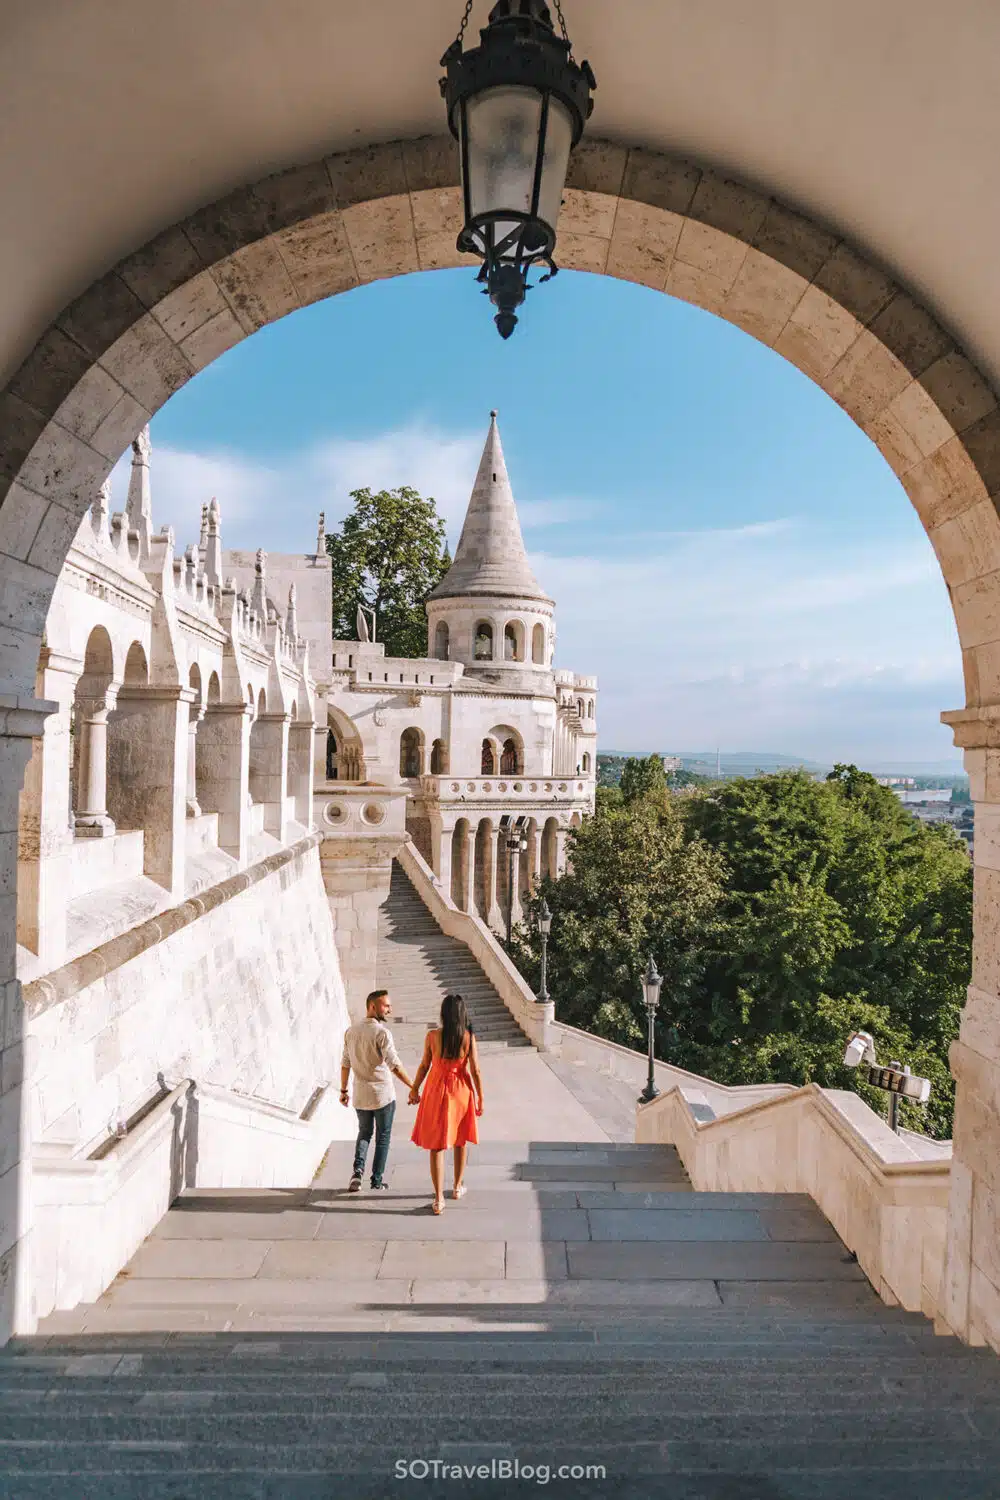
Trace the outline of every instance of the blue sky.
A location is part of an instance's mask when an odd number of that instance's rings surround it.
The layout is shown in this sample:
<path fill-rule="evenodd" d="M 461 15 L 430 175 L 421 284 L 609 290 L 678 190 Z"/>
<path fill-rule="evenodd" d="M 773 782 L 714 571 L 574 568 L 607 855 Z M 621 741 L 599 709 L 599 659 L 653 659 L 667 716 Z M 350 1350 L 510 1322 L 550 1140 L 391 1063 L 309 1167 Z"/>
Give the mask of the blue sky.
<path fill-rule="evenodd" d="M 222 504 L 224 544 L 281 551 L 311 550 L 321 508 L 331 523 L 344 514 L 350 488 L 410 483 L 435 496 L 456 539 L 492 406 L 498 408 L 506 456 L 536 572 L 558 603 L 558 663 L 601 677 L 601 741 L 617 748 L 756 750 L 871 763 L 958 760 L 936 715 L 962 703 L 959 649 L 944 587 L 929 544 L 905 494 L 874 446 L 818 388 L 757 341 L 701 310 L 638 286 L 570 271 L 531 294 L 512 340 L 502 343 L 469 271 L 454 270 L 377 282 L 294 314 L 230 351 L 175 396 L 153 421 L 153 511 L 186 541 L 195 533 L 201 503 L 215 493 Z"/>

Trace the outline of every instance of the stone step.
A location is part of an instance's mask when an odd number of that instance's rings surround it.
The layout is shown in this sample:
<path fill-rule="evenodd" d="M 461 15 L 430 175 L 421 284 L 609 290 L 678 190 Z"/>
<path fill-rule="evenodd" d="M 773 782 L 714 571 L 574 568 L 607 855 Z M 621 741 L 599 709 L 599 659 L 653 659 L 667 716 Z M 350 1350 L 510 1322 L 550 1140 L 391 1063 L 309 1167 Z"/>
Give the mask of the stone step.
<path fill-rule="evenodd" d="M 441 932 L 398 863 L 393 864 L 389 894 L 379 913 L 376 983 L 389 989 L 394 1009 L 394 1024 L 401 1026 L 436 1025 L 442 1000 L 447 993 L 462 993 L 480 1046 L 486 1051 L 499 1047 L 530 1047 L 530 1043 L 468 949 L 461 942 Z"/>

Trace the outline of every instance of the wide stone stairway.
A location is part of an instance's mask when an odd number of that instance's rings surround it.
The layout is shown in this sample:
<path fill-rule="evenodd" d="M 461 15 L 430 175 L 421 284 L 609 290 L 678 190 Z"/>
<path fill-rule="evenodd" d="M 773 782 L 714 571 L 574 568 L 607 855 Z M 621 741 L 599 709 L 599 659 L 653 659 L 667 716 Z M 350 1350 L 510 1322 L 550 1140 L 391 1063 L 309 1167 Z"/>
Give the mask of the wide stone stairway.
<path fill-rule="evenodd" d="M 463 995 L 481 1049 L 531 1045 L 467 948 L 461 942 L 442 933 L 397 861 L 393 863 L 389 896 L 380 909 L 376 982 L 389 990 L 393 1005 L 393 1028 L 399 1046 L 414 1044 L 419 1038 L 418 1057 L 425 1029 L 438 1023 L 441 1002 L 447 992 L 456 991 Z"/>
<path fill-rule="evenodd" d="M 351 1146 L 337 1143 L 308 1190 L 190 1192 L 181 1198 L 98 1305 L 52 1316 L 38 1333 L 0 1354 L 0 1495 L 145 1500 L 488 1495 L 523 1493 L 714 1500 L 835 1500 L 902 1495 L 928 1500 L 985 1500 L 1000 1493 L 1000 1363 L 993 1354 L 936 1336 L 923 1318 L 883 1306 L 811 1200 L 797 1196 L 695 1194 L 672 1148 L 589 1140 L 503 1139 L 518 1124 L 524 1137 L 538 1109 L 570 1133 L 587 1128 L 581 1105 L 533 1052 L 509 1057 L 539 1070 L 504 1094 L 501 1058 L 488 1059 L 484 1144 L 472 1152 L 466 1197 L 432 1216 L 426 1156 L 408 1143 L 410 1112 L 399 1108 L 388 1193 L 347 1196 Z"/>

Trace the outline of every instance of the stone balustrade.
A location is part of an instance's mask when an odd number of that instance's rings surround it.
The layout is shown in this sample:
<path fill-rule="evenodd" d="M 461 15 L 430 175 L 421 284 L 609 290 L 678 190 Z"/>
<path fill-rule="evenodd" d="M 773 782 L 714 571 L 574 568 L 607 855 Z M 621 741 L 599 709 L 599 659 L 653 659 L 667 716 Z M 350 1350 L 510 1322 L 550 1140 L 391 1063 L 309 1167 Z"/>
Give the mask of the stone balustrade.
<path fill-rule="evenodd" d="M 516 776 L 464 779 L 453 776 L 427 776 L 421 778 L 421 791 L 441 803 L 458 803 L 471 801 L 508 802 L 514 799 L 523 799 L 527 804 L 543 798 L 546 804 L 563 802 L 574 807 L 579 801 L 585 803 L 585 810 L 590 812 L 594 779 L 592 775 L 561 778 L 545 778 Z"/>

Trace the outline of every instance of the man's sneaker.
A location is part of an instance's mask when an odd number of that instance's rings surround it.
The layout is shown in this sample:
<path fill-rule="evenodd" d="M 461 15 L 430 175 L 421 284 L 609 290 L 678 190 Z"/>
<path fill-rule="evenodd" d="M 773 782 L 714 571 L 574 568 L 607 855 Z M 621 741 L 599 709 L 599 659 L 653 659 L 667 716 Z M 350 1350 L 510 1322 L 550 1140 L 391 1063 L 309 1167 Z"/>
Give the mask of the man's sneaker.
<path fill-rule="evenodd" d="M 354 1174 L 351 1179 L 347 1190 L 351 1193 L 358 1193 L 361 1189 L 363 1180 L 360 1174 Z"/>
<path fill-rule="evenodd" d="M 371 1184 L 371 1191 L 389 1191 L 389 1184 L 384 1182 L 377 1183 L 373 1181 Z"/>

